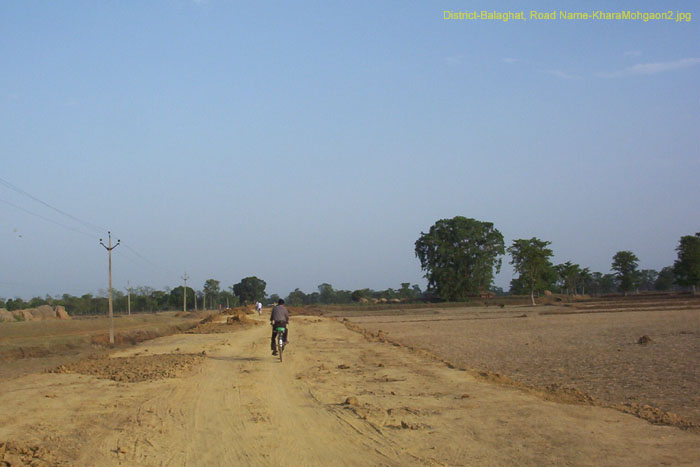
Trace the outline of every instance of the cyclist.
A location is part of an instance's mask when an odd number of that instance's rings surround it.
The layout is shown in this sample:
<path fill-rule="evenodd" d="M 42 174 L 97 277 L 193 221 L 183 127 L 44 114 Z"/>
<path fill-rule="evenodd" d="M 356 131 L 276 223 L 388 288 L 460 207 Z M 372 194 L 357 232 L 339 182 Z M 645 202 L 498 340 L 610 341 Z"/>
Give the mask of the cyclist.
<path fill-rule="evenodd" d="M 289 313 L 286 307 L 284 306 L 285 302 L 283 299 L 279 299 L 278 304 L 272 309 L 270 321 L 272 326 L 271 348 L 273 356 L 277 354 L 275 339 L 277 335 L 276 327 L 284 327 L 285 331 L 283 337 L 285 344 L 288 342 L 288 333 Z"/>

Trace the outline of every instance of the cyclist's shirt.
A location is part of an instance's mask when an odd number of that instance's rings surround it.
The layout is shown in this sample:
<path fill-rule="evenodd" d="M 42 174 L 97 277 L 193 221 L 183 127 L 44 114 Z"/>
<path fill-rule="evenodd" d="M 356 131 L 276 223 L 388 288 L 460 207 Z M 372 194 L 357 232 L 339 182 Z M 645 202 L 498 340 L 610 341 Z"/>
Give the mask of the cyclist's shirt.
<path fill-rule="evenodd" d="M 287 309 L 282 305 L 278 305 L 273 308 L 271 315 L 271 321 L 275 322 L 284 323 L 289 323 L 289 313 Z"/>

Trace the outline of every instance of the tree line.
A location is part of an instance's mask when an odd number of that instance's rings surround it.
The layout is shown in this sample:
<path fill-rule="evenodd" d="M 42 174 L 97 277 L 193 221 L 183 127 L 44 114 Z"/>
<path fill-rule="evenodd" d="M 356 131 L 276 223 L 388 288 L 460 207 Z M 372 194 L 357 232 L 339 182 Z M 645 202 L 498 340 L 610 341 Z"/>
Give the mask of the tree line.
<path fill-rule="evenodd" d="M 509 294 L 529 295 L 534 305 L 536 295 L 549 291 L 571 295 L 587 293 L 597 295 L 617 292 L 678 290 L 687 286 L 695 295 L 700 283 L 700 234 L 682 236 L 676 249 L 678 257 L 673 264 L 658 271 L 650 269 L 638 270 L 639 258 L 630 250 L 619 251 L 612 257 L 610 273 L 594 272 L 570 261 L 553 265 L 551 242 L 534 237 L 529 239 L 516 239 L 506 249 L 503 236 L 492 223 L 459 216 L 450 219 L 439 220 L 415 242 L 415 252 L 428 283 L 428 288 L 423 292 L 417 284 L 402 283 L 400 288 L 377 291 L 371 289 L 337 290 L 329 283 L 320 284 L 317 291 L 308 294 L 296 288 L 284 298 L 292 306 L 323 304 L 345 304 L 356 302 L 387 300 L 428 300 L 465 301 L 484 294 L 504 292 L 493 285 L 494 275 L 500 271 L 503 257 L 507 252 L 517 275 L 511 280 Z M 268 304 L 276 303 L 280 295 L 266 295 L 266 281 L 252 275 L 227 288 L 222 288 L 219 280 L 207 279 L 200 290 L 182 286 L 157 290 L 146 286 L 113 291 L 114 310 L 123 313 L 129 308 L 135 312 L 146 312 L 187 309 L 198 310 L 234 307 L 259 301 Z M 67 294 L 57 297 L 36 297 L 26 302 L 20 298 L 0 300 L 0 308 L 11 310 L 36 307 L 43 304 L 64 306 L 69 313 L 77 315 L 107 313 L 106 291 L 98 296 L 87 294 L 78 297 Z"/>
<path fill-rule="evenodd" d="M 183 286 L 158 290 L 146 286 L 134 287 L 123 290 L 113 290 L 113 309 L 118 313 L 126 313 L 129 308 L 133 312 L 147 312 L 180 310 L 184 307 L 188 310 L 213 310 L 223 308 L 235 307 L 260 301 L 265 304 L 276 304 L 281 297 L 277 294 L 266 295 L 266 281 L 253 276 L 243 279 L 238 283 L 222 290 L 220 281 L 213 279 L 206 280 L 201 290 L 196 291 L 190 287 L 186 287 L 186 297 L 183 297 Z M 307 294 L 297 288 L 285 297 L 285 301 L 292 306 L 302 306 L 318 304 L 344 304 L 366 300 L 409 300 L 422 297 L 422 291 L 417 284 L 404 283 L 397 289 L 390 288 L 378 291 L 367 288 L 353 291 L 334 289 L 331 284 L 324 283 L 318 286 L 318 291 Z M 64 293 L 61 297 L 35 297 L 26 301 L 20 298 L 4 300 L 0 298 L 0 308 L 5 308 L 11 311 L 19 309 L 34 308 L 44 304 L 55 306 L 61 305 L 72 315 L 106 314 L 108 310 L 107 290 L 103 290 L 96 296 L 86 294 L 79 297 Z"/>
<path fill-rule="evenodd" d="M 415 245 L 415 251 L 428 282 L 428 293 L 447 301 L 462 301 L 492 290 L 494 273 L 500 272 L 503 257 L 507 252 L 518 276 L 511 281 L 510 294 L 529 294 L 534 305 L 536 295 L 548 290 L 569 294 L 590 293 L 595 295 L 614 292 L 626 293 L 642 290 L 658 290 L 663 291 L 681 287 L 690 287 L 694 295 L 700 283 L 700 234 L 682 236 L 676 249 L 678 257 L 674 264 L 659 271 L 648 269 L 638 270 L 639 258 L 630 250 L 618 251 L 612 258 L 610 273 L 592 272 L 587 268 L 569 261 L 556 265 L 551 262 L 553 255 L 550 242 L 535 237 L 528 239 L 517 239 L 506 249 L 502 235 L 491 223 L 458 216 L 451 219 L 443 219 L 436 222 L 427 233 L 422 233 Z"/>
<path fill-rule="evenodd" d="M 200 290 L 196 291 L 190 287 L 181 286 L 159 290 L 146 286 L 132 287 L 122 290 L 113 289 L 113 309 L 119 313 L 126 313 L 129 309 L 133 312 L 147 312 L 177 310 L 199 310 L 235 307 L 245 303 L 252 303 L 258 300 L 265 300 L 266 282 L 252 275 L 225 289 L 221 288 L 219 280 L 207 279 Z M 106 314 L 108 309 L 107 291 L 103 290 L 96 296 L 85 294 L 79 297 L 67 294 L 57 297 L 35 297 L 26 301 L 20 298 L 8 299 L 0 299 L 0 308 L 5 308 L 11 311 L 19 309 L 32 308 L 45 304 L 53 306 L 63 306 L 71 315 Z"/>

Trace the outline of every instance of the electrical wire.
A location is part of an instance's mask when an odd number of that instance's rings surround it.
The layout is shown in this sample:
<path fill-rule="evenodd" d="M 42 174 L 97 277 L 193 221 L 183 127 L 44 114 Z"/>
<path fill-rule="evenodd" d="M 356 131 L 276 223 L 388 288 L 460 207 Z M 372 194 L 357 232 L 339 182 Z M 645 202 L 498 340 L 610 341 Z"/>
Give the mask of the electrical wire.
<path fill-rule="evenodd" d="M 91 229 L 104 234 L 107 229 L 96 225 L 92 223 L 72 215 L 34 196 L 9 182 L 9 181 L 0 178 L 0 184 L 41 204 Z M 6 200 L 0 199 L 0 201 L 31 215 L 64 228 L 89 237 L 95 239 L 96 235 L 74 228 L 33 212 Z M 153 262 L 130 246 L 123 243 L 120 244 L 137 258 L 154 268 L 163 272 L 167 272 L 166 270 Z"/>
<path fill-rule="evenodd" d="M 28 210 L 6 200 L 0 198 L 0 201 L 19 210 L 48 222 L 49 222 L 64 228 L 81 234 L 89 237 L 95 240 L 96 236 L 94 235 L 74 228 L 53 220 Z"/>
<path fill-rule="evenodd" d="M 0 183 L 6 187 L 11 189 L 59 213 L 85 226 L 97 231 L 101 233 L 107 231 L 105 228 L 97 226 L 96 225 L 72 215 L 60 209 L 55 207 L 48 203 L 30 194 L 9 182 L 1 178 L 0 179 Z"/>

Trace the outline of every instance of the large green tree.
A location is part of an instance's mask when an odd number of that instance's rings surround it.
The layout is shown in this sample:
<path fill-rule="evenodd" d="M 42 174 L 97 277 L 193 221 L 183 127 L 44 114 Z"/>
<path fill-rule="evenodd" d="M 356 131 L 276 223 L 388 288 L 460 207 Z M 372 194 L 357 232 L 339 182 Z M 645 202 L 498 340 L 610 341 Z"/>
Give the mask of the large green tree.
<path fill-rule="evenodd" d="M 684 286 L 691 286 L 693 295 L 697 295 L 697 287 L 700 286 L 700 233 L 696 233 L 694 236 L 690 235 L 681 237 L 678 247 L 676 249 L 678 253 L 677 259 L 674 263 L 674 273 L 678 284 Z"/>
<path fill-rule="evenodd" d="M 233 286 L 233 291 L 242 303 L 250 303 L 258 301 L 263 301 L 265 297 L 265 291 L 266 283 L 265 281 L 254 276 L 250 276 L 242 279 L 241 281 Z"/>
<path fill-rule="evenodd" d="M 427 233 L 423 233 L 415 243 L 415 254 L 419 258 L 431 291 L 444 300 L 459 301 L 489 289 L 493 281 L 494 272 L 499 273 L 502 261 L 498 258 L 505 253 L 503 236 L 491 223 L 458 216 L 451 219 L 443 219 L 436 222 Z"/>
<path fill-rule="evenodd" d="M 619 284 L 619 288 L 623 291 L 625 295 L 637 285 L 639 278 L 639 273 L 637 269 L 639 259 L 636 256 L 632 251 L 619 251 L 613 256 L 613 260 L 611 270 L 615 271 Z"/>
<path fill-rule="evenodd" d="M 532 305 L 536 305 L 534 297 L 535 290 L 547 288 L 546 282 L 548 269 L 552 267 L 549 259 L 553 254 L 552 250 L 546 247 L 552 243 L 534 237 L 530 239 L 522 239 L 514 240 L 512 245 L 507 250 L 512 258 L 511 264 L 514 266 L 515 271 L 519 273 L 519 280 L 526 284 L 529 290 Z"/>

